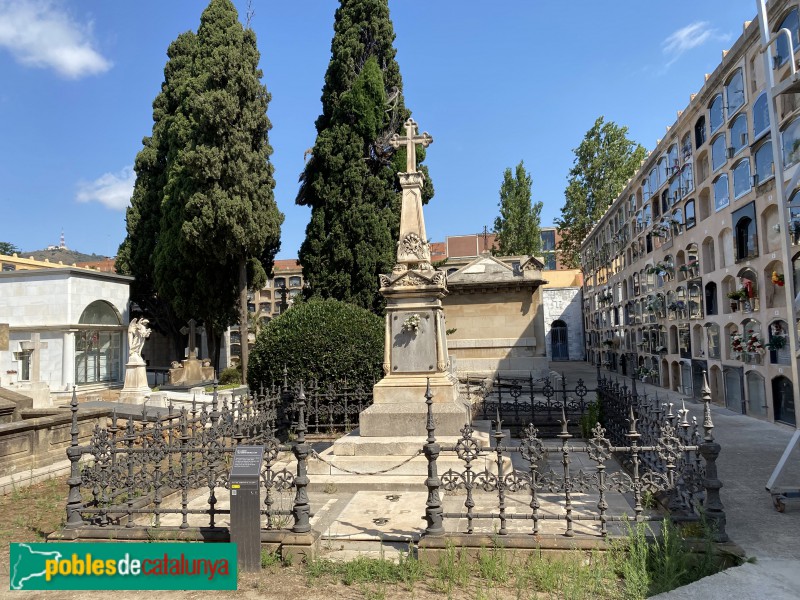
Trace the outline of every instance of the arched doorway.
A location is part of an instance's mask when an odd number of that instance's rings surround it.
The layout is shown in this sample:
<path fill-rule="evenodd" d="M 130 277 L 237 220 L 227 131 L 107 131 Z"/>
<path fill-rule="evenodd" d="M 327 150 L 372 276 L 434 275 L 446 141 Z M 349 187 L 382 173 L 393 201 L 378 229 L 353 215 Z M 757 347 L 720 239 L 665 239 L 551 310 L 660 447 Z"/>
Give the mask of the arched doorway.
<path fill-rule="evenodd" d="M 774 410 L 774 419 L 791 425 L 796 425 L 796 412 L 794 400 L 792 382 L 784 376 L 780 376 L 772 379 L 772 390 Z"/>
<path fill-rule="evenodd" d="M 568 329 L 566 323 L 561 320 L 555 320 L 551 326 L 551 354 L 552 360 L 557 361 L 569 360 L 568 335 Z"/>

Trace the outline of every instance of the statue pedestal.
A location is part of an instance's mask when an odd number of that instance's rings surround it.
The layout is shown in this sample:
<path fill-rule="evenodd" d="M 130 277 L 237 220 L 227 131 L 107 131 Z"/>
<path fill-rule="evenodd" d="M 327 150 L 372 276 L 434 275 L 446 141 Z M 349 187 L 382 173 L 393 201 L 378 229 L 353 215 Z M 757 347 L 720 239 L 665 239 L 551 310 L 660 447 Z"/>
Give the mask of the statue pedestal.
<path fill-rule="evenodd" d="M 180 367 L 172 368 L 169 371 L 169 384 L 179 386 L 189 386 L 213 381 L 215 377 L 214 367 L 208 366 L 203 366 L 203 361 L 193 357 L 183 360 Z"/>
<path fill-rule="evenodd" d="M 469 407 L 460 401 L 457 384 L 445 373 L 435 373 L 428 376 L 420 375 L 416 376 L 408 375 L 388 376 L 377 383 L 373 389 L 373 404 L 361 413 L 359 419 L 359 429 L 361 437 L 408 436 L 426 436 L 427 408 L 425 402 L 426 385 L 429 378 L 433 399 L 433 413 L 437 436 L 458 436 L 464 425 L 470 422 Z"/>
<path fill-rule="evenodd" d="M 124 386 L 120 394 L 120 401 L 134 403 L 141 402 L 152 393 L 147 380 L 146 365 L 142 359 L 138 357 L 132 357 L 126 365 L 125 379 Z"/>

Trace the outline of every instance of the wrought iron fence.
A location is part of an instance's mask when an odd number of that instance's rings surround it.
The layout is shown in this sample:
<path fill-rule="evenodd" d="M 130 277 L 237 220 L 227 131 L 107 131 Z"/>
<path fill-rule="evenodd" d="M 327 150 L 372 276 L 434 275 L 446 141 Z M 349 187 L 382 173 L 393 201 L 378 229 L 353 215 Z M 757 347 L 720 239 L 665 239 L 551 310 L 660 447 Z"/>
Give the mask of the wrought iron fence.
<path fill-rule="evenodd" d="M 345 381 L 337 384 L 332 383 L 322 386 L 315 381 L 309 384 L 305 389 L 308 433 L 319 434 L 328 434 L 338 432 L 347 432 L 358 425 L 359 414 L 372 404 L 372 388 L 366 389 L 360 385 L 352 385 Z"/>
<path fill-rule="evenodd" d="M 266 529 L 285 528 L 291 521 L 294 532 L 309 532 L 309 508 L 306 487 L 308 483 L 306 461 L 312 448 L 305 442 L 305 397 L 301 385 L 295 401 L 298 411 L 295 444 L 285 445 L 274 434 L 277 410 L 284 392 L 239 395 L 219 403 L 215 389 L 210 406 L 193 402 L 190 409 L 172 410 L 152 417 L 144 410 L 140 423 L 130 417 L 121 424 L 114 413 L 106 427 L 96 426 L 89 443 L 81 446 L 78 441 L 78 402 L 74 393 L 71 405 L 72 415 L 71 444 L 67 451 L 71 466 L 67 507 L 67 528 L 94 526 L 123 525 L 128 528 L 140 526 L 161 526 L 164 515 L 180 515 L 179 529 L 189 528 L 189 516 L 203 515 L 205 520 L 200 527 L 218 528 L 218 516 L 229 514 L 230 510 L 217 508 L 219 489 L 227 489 L 231 458 L 236 447 L 243 444 L 264 446 L 264 453 L 260 476 L 264 499 L 261 514 L 266 517 Z M 194 508 L 190 506 L 190 492 L 204 488 L 209 489 L 205 506 Z M 280 455 L 290 451 L 298 462 L 295 474 L 280 467 Z M 277 495 L 294 491 L 293 506 L 289 509 L 274 505 Z M 179 500 L 168 504 L 164 502 L 168 495 Z M 142 524 L 141 517 L 147 517 L 149 522 Z"/>
<path fill-rule="evenodd" d="M 485 420 L 492 419 L 499 414 L 500 419 L 508 425 L 519 427 L 524 427 L 531 423 L 541 427 L 557 425 L 563 411 L 574 425 L 586 414 L 590 406 L 595 400 L 594 393 L 597 390 L 588 388 L 583 379 L 578 379 L 574 386 L 568 387 L 565 373 L 554 382 L 548 378 L 534 379 L 532 374 L 527 378 L 509 378 L 498 375 L 488 385 L 484 385 L 479 391 L 470 391 L 470 398 L 476 400 L 473 404 L 473 417 Z"/>
<path fill-rule="evenodd" d="M 499 522 L 498 535 L 508 535 L 508 521 L 518 519 L 531 521 L 531 534 L 538 535 L 543 521 L 562 520 L 566 523 L 563 535 L 574 536 L 573 523 L 580 521 L 596 522 L 599 535 L 607 536 L 609 522 L 628 520 L 663 520 L 662 516 L 645 514 L 644 497 L 646 492 L 665 495 L 672 518 L 696 520 L 702 515 L 711 523 L 715 541 L 726 541 L 725 517 L 719 495 L 721 483 L 717 477 L 716 461 L 720 448 L 713 438 L 713 425 L 710 412 L 710 392 L 706 383 L 704 390 L 703 436 L 698 435 L 696 422 L 688 423 L 688 410 L 682 408 L 677 415 L 650 402 L 605 379 L 600 379 L 597 387 L 610 430 L 598 422 L 585 445 L 572 443 L 565 412 L 561 417 L 560 445 L 547 446 L 533 425 L 527 427 L 519 444 L 506 446 L 500 417 L 493 426 L 494 449 L 482 448 L 471 427 L 466 425 L 456 445 L 442 446 L 436 443 L 431 392 L 426 393 L 428 438 L 423 450 L 428 462 L 426 517 L 426 535 L 444 535 L 443 519 L 466 519 L 468 534 L 473 533 L 475 519 L 489 519 Z M 444 512 L 439 491 L 466 491 L 463 509 L 458 512 Z M 628 494 L 632 499 L 631 513 L 611 514 L 607 497 L 611 493 Z M 454 453 L 464 464 L 464 471 L 448 470 L 439 477 L 437 461 L 443 451 Z M 528 493 L 528 511 L 508 513 L 508 494 Z M 490 512 L 475 512 L 476 493 L 493 493 L 496 497 Z M 574 506 L 575 495 L 593 493 L 597 499 L 593 509 L 584 504 L 577 513 Z M 490 452 L 495 454 L 494 469 L 475 470 L 473 463 Z M 592 470 L 572 469 L 573 457 L 585 454 L 594 465 Z M 607 474 L 607 466 L 613 454 L 628 465 L 628 470 Z M 516 453 L 527 468 L 506 470 L 509 459 Z M 561 458 L 561 470 L 543 467 L 550 456 Z M 543 500 L 557 504 L 560 511 L 541 511 Z"/>

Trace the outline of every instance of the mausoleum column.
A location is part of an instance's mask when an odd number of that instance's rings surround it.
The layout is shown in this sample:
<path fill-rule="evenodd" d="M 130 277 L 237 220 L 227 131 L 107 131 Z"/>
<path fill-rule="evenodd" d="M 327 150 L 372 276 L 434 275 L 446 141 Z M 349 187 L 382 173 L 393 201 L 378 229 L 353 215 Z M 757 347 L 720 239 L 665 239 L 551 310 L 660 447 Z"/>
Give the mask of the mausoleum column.
<path fill-rule="evenodd" d="M 62 371 L 61 380 L 65 391 L 70 390 L 75 382 L 75 331 L 66 331 L 63 335 L 62 362 Z"/>

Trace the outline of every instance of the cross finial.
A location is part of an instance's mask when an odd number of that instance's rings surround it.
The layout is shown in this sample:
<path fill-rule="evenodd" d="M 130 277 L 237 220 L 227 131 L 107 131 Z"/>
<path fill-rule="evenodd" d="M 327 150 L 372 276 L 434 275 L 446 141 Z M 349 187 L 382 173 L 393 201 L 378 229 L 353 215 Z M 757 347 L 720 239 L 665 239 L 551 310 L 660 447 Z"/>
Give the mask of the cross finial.
<path fill-rule="evenodd" d="M 426 132 L 417 136 L 417 123 L 410 117 L 404 124 L 406 131 L 406 136 L 400 136 L 396 133 L 392 135 L 389 142 L 392 147 L 398 148 L 402 145 L 406 145 L 407 157 L 407 165 L 406 172 L 411 173 L 417 172 L 416 163 L 416 144 L 420 144 L 425 148 L 433 142 L 433 138 Z"/>

